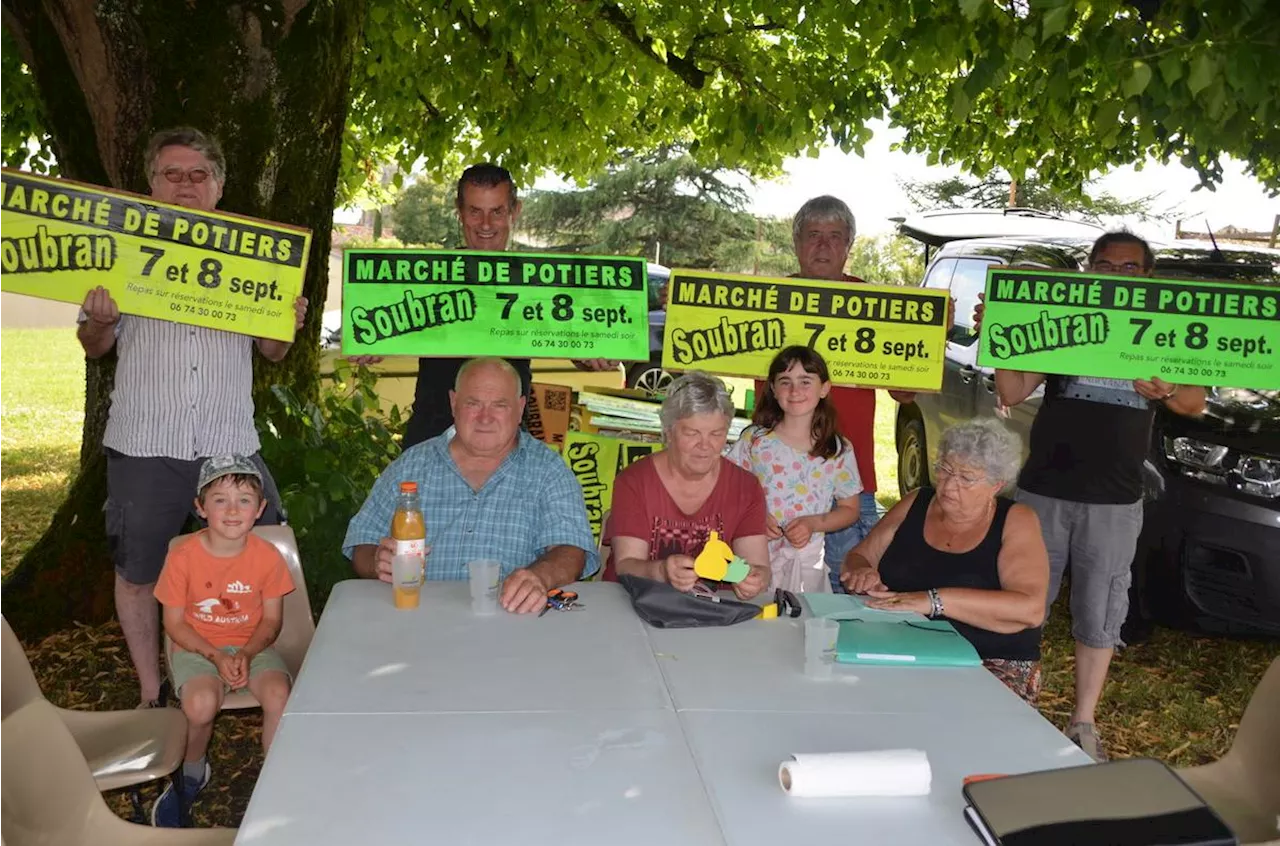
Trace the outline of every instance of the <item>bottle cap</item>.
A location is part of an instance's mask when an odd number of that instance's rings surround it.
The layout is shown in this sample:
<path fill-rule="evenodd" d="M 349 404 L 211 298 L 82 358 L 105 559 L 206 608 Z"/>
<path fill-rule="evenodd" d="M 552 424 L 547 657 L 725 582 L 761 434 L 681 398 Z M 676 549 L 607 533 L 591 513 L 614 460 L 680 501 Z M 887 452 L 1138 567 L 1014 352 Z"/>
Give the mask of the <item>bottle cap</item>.
<path fill-rule="evenodd" d="M 417 482 L 401 482 L 399 488 L 401 493 L 417 493 L 418 489 Z"/>

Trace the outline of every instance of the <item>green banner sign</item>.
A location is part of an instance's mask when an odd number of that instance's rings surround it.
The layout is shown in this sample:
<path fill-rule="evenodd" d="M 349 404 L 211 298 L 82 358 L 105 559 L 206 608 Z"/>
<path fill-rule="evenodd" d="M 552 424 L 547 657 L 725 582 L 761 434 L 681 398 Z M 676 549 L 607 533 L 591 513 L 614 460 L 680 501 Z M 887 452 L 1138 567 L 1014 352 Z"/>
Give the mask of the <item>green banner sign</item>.
<path fill-rule="evenodd" d="M 343 354 L 404 355 L 446 357 L 489 355 L 526 358 L 603 358 L 635 361 L 648 359 L 648 303 L 646 263 L 640 258 L 468 251 L 372 250 L 347 250 L 344 257 L 342 343 Z"/>
<path fill-rule="evenodd" d="M 991 269 L 988 274 L 978 362 L 987 367 L 1030 372 L 1128 379 L 1149 379 L 1154 376 L 1176 383 L 1272 390 L 1280 388 L 1280 287 L 1233 283 L 1105 276 L 1019 269 Z"/>

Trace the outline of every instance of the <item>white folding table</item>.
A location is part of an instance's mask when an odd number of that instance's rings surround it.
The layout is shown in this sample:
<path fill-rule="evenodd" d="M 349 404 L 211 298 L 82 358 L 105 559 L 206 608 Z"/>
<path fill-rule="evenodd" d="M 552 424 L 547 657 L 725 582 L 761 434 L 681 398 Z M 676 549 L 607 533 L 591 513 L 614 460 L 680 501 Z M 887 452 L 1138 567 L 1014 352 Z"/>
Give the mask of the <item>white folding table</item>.
<path fill-rule="evenodd" d="M 765 844 L 840 841 L 972 845 L 978 842 L 962 818 L 961 779 L 974 773 L 1011 773 L 1090 763 L 1089 759 L 1040 716 L 981 668 L 954 669 L 837 667 L 830 682 L 803 677 L 803 631 L 795 619 L 753 621 L 722 629 L 658 630 L 641 623 L 617 584 L 578 584 L 583 609 L 542 616 L 472 616 L 466 583 L 428 583 L 419 610 L 395 611 L 385 583 L 353 581 L 335 587 L 236 839 L 243 846 L 378 846 L 414 842 L 461 844 Z M 791 753 L 917 748 L 927 751 L 934 775 L 929 797 L 796 800 L 780 791 L 776 768 Z"/>

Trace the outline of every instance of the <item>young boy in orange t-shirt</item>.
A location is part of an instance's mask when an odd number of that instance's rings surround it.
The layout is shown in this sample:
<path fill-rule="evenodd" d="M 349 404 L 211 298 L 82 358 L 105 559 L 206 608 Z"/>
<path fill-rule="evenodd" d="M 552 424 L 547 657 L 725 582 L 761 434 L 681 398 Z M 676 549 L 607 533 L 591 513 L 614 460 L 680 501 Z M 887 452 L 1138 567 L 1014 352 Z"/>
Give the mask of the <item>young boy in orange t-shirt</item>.
<path fill-rule="evenodd" d="M 228 691 L 248 687 L 263 708 L 263 750 L 270 746 L 290 691 L 290 678 L 284 661 L 271 646 L 281 631 L 284 596 L 295 589 L 284 560 L 272 544 L 252 534 L 252 528 L 265 507 L 261 476 L 255 465 L 242 455 L 209 458 L 200 469 L 195 510 L 209 525 L 170 551 L 154 591 L 163 608 L 163 628 L 175 645 L 172 663 L 173 682 L 189 724 L 180 798 L 171 783 L 152 807 L 151 824 L 174 828 L 181 824 L 181 805 L 189 806 L 208 782 L 212 773 L 205 756 L 214 720 Z"/>

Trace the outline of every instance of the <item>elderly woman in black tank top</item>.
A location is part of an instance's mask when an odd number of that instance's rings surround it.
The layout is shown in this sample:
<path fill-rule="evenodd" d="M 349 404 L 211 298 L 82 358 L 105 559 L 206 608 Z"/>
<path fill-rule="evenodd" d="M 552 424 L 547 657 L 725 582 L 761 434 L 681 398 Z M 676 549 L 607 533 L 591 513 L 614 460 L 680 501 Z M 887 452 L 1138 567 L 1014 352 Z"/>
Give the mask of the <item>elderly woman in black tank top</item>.
<path fill-rule="evenodd" d="M 901 500 L 845 558 L 840 577 L 848 592 L 869 594 L 869 607 L 891 610 L 905 610 L 948 619 L 975 647 L 985 666 L 1021 697 L 1034 704 L 1040 685 L 1040 644 L 1049 577 L 1048 559 L 1037 516 L 1031 508 L 997 495 L 1016 476 L 1022 452 L 1019 438 L 997 421 L 989 418 L 960 423 L 944 432 L 934 470 L 937 488 L 921 488 Z"/>

